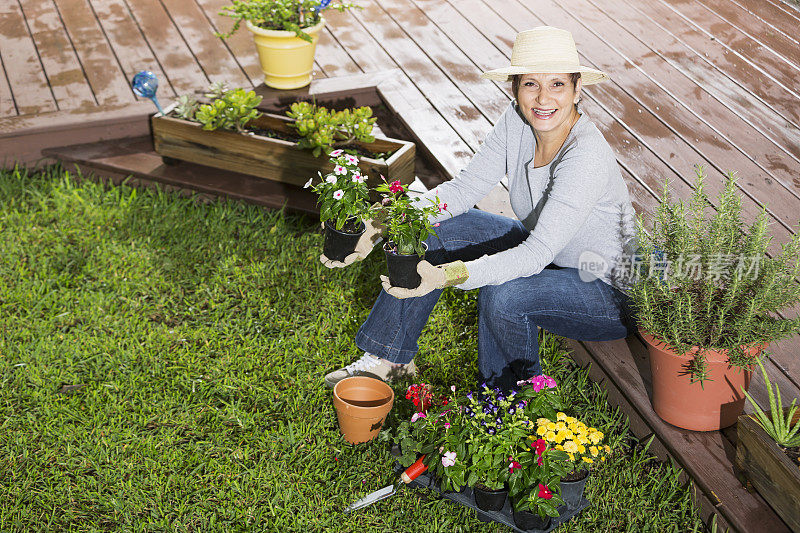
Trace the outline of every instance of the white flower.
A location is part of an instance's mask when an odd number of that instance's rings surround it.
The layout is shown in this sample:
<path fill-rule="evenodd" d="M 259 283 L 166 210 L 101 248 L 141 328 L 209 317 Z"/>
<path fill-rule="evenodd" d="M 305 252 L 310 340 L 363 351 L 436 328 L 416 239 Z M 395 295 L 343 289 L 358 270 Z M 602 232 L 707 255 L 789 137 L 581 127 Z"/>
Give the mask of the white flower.
<path fill-rule="evenodd" d="M 352 155 L 348 154 L 347 153 L 344 157 L 347 162 L 352 165 L 354 165 L 358 164 L 358 158 Z"/>
<path fill-rule="evenodd" d="M 344 191 L 340 189 L 338 190 L 336 190 L 333 194 L 333 198 L 337 200 L 340 200 L 344 195 Z"/>
<path fill-rule="evenodd" d="M 312 177 L 304 184 L 303 188 L 309 188 L 311 185 L 313 181 L 313 177 Z"/>
<path fill-rule="evenodd" d="M 343 150 L 339 149 L 330 152 L 329 156 L 332 157 L 337 157 L 343 153 Z"/>
<path fill-rule="evenodd" d="M 352 176 L 352 181 L 356 183 L 362 183 L 366 180 L 365 176 L 360 175 L 357 171 Z"/>
<path fill-rule="evenodd" d="M 412 423 L 419 419 L 425 418 L 428 416 L 423 412 L 416 412 L 411 416 L 411 421 Z"/>
<path fill-rule="evenodd" d="M 442 457 L 441 460 L 443 466 L 446 467 L 454 466 L 455 464 L 457 455 L 455 451 L 450 452 L 445 452 Z"/>
<path fill-rule="evenodd" d="M 335 184 L 337 182 L 337 178 L 335 175 L 331 174 L 330 174 L 326 176 L 325 181 L 331 184 Z"/>
<path fill-rule="evenodd" d="M 337 175 L 343 175 L 347 173 L 347 169 L 344 166 L 338 165 L 334 168 L 334 173 Z"/>

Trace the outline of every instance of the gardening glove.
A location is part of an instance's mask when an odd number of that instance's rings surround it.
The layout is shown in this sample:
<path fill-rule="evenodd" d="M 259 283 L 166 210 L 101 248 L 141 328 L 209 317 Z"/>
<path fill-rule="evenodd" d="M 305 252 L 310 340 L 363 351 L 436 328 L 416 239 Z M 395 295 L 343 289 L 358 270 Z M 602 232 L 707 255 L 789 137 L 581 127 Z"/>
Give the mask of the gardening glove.
<path fill-rule="evenodd" d="M 374 247 L 381 239 L 381 235 L 383 228 L 382 218 L 378 216 L 365 221 L 366 229 L 356 244 L 355 251 L 344 258 L 344 261 L 341 262 L 330 259 L 323 254 L 320 255 L 320 260 L 327 268 L 343 268 L 357 261 L 361 261 L 367 257 Z M 322 226 L 324 230 L 324 222 Z"/>
<path fill-rule="evenodd" d="M 399 287 L 395 287 L 391 285 L 387 276 L 380 276 L 384 290 L 390 295 L 400 299 L 423 296 L 434 290 L 456 285 L 462 283 L 468 279 L 469 275 L 465 264 L 462 260 L 435 266 L 424 260 L 417 265 L 417 270 L 421 278 L 421 283 L 417 288 L 409 289 Z"/>

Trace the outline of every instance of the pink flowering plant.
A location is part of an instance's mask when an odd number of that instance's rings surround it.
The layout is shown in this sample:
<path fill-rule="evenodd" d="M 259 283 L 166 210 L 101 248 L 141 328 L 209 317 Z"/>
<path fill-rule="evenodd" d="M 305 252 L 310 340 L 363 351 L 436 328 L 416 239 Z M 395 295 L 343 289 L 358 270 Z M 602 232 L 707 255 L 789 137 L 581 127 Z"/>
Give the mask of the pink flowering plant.
<path fill-rule="evenodd" d="M 566 452 L 557 450 L 543 439 L 526 439 L 516 453 L 519 468 L 515 468 L 508 481 L 510 495 L 515 509 L 519 511 L 529 511 L 537 514 L 543 518 L 547 516 L 555 517 L 560 516 L 556 508 L 564 503 L 560 495 L 560 481 L 570 469 Z"/>
<path fill-rule="evenodd" d="M 313 176 L 303 187 L 312 189 L 318 196 L 317 202 L 320 207 L 320 220 L 324 222 L 329 221 L 335 229 L 349 233 L 357 233 L 362 221 L 366 218 L 370 210 L 369 197 L 369 191 L 366 182 L 366 177 L 361 172 L 358 166 L 358 158 L 339 149 L 330 152 L 330 160 L 334 167 L 333 171 L 324 176 L 319 173 L 320 181 L 315 185 Z"/>
<path fill-rule="evenodd" d="M 425 248 L 423 244 L 429 235 L 435 234 L 435 225 L 430 222 L 431 218 L 445 211 L 448 207 L 436 197 L 430 204 L 422 207 L 409 196 L 405 187 L 397 180 L 389 182 L 381 175 L 383 181 L 374 189 L 382 195 L 382 207 L 386 215 L 385 222 L 385 237 L 395 253 L 403 255 L 411 255 L 415 253 L 420 256 L 424 256 Z"/>

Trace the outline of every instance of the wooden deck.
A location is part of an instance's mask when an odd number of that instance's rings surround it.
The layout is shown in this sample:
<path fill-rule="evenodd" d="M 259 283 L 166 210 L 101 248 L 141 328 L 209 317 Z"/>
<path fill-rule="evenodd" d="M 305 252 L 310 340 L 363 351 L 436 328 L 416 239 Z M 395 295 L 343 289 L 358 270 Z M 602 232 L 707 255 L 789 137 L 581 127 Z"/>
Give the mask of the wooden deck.
<path fill-rule="evenodd" d="M 536 2 L 479 0 L 358 0 L 363 9 L 348 13 L 329 12 L 317 54 L 315 77 L 322 79 L 390 71 L 401 89 L 403 119 L 421 138 L 432 161 L 452 176 L 467 161 L 509 102 L 509 86 L 479 79 L 479 72 L 507 64 L 516 32 L 544 24 L 572 30 L 583 62 L 611 73 L 612 81 L 585 89 L 582 107 L 613 146 L 638 212 L 653 213 L 660 184 L 669 176 L 676 196 L 688 198 L 695 163 L 707 167 L 709 194 L 718 192 L 726 170 L 738 171 L 745 213 L 751 221 L 762 204 L 767 207 L 774 236 L 773 253 L 797 231 L 800 214 L 800 38 L 800 8 L 790 0 L 641 0 L 632 4 L 605 0 L 540 0 Z M 216 14 L 229 0 L 0 0 L 0 159 L 6 164 L 37 161 L 43 148 L 146 135 L 151 103 L 135 98 L 128 82 L 135 72 L 148 68 L 159 74 L 161 102 L 221 80 L 239 86 L 259 86 L 260 73 L 250 36 L 245 30 L 224 43 L 211 32 L 230 28 L 231 21 Z M 612 343 L 573 342 L 578 358 L 593 365 L 592 372 L 631 417 L 633 429 L 641 436 L 655 433 L 654 449 L 662 458 L 673 457 L 695 481 L 705 516 L 715 511 L 731 530 L 759 532 L 788 530 L 759 497 L 743 491 L 731 472 L 735 434 L 730 431 L 702 434 L 680 431 L 659 421 L 649 406 L 649 367 L 641 340 L 632 338 Z M 769 371 L 787 398 L 800 396 L 800 340 L 795 338 L 773 345 Z M 487 209 L 509 212 L 500 194 L 481 205 Z M 764 387 L 755 379 L 753 391 L 764 402 Z"/>

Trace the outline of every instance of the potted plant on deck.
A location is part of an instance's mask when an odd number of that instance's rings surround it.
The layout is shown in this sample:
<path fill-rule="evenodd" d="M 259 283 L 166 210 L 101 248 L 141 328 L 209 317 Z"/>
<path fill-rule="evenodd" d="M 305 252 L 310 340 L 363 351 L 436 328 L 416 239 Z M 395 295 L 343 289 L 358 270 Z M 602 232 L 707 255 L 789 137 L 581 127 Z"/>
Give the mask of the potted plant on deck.
<path fill-rule="evenodd" d="M 794 398 L 788 408 L 784 410 L 778 385 L 773 386 L 760 360 L 758 363 L 768 391 L 770 412 L 764 412 L 750 396 L 746 394 L 754 409 L 754 415 L 740 415 L 738 422 L 735 466 L 738 476 L 745 482 L 749 481 L 780 516 L 795 531 L 800 531 L 800 412 Z"/>
<path fill-rule="evenodd" d="M 435 225 L 430 222 L 431 218 L 446 210 L 446 204 L 440 202 L 438 197 L 426 206 L 419 206 L 408 194 L 406 189 L 398 179 L 390 183 L 382 176 L 383 181 L 374 189 L 382 195 L 386 243 L 382 246 L 385 252 L 389 280 L 392 286 L 412 289 L 419 286 L 421 279 L 417 271 L 417 266 L 424 257 L 427 247 L 425 241 L 429 235 L 435 235 Z"/>
<path fill-rule="evenodd" d="M 369 107 L 333 111 L 303 102 L 294 102 L 285 116 L 258 112 L 261 98 L 252 91 L 225 88 L 222 84 L 215 84 L 201 101 L 192 96 L 185 95 L 151 119 L 154 147 L 167 163 L 182 160 L 300 186 L 311 176 L 332 171 L 333 165 L 326 156 L 332 149 L 341 149 L 358 155 L 361 174 L 368 177 L 368 183 L 378 184 L 380 175 L 391 173 L 405 184 L 414 180 L 415 147 L 413 143 L 371 135 L 375 120 Z"/>
<path fill-rule="evenodd" d="M 318 196 L 318 204 L 320 208 L 320 220 L 325 228 L 324 255 L 333 261 L 342 261 L 354 251 L 359 238 L 366 229 L 363 221 L 370 211 L 369 192 L 366 183 L 366 177 L 362 175 L 358 166 L 358 158 L 341 150 L 335 150 L 330 153 L 330 160 L 334 165 L 333 171 L 324 176 L 320 175 L 321 181 L 314 186 L 312 177 L 303 187 L 310 187 Z"/>
<path fill-rule="evenodd" d="M 330 7 L 343 11 L 356 6 L 348 3 L 331 4 L 331 0 L 234 0 L 232 5 L 223 7 L 219 14 L 233 18 L 236 22 L 228 33 L 217 33 L 220 38 L 228 38 L 239 29 L 243 20 L 248 29 L 253 35 L 266 85 L 279 89 L 295 89 L 307 85 L 311 82 L 316 43 L 325 21 L 320 12 Z"/>
<path fill-rule="evenodd" d="M 641 255 L 636 258 L 630 293 L 640 329 L 650 354 L 653 386 L 653 405 L 656 412 L 665 421 L 682 428 L 703 431 L 720 429 L 734 424 L 744 405 L 742 390 L 748 387 L 751 366 L 765 345 L 800 330 L 800 319 L 782 319 L 774 314 L 800 302 L 800 287 L 795 280 L 800 272 L 800 232 L 782 247 L 782 254 L 768 259 L 765 254 L 771 239 L 767 233 L 767 214 L 764 208 L 747 230 L 741 219 L 741 199 L 736 189 L 736 176 L 730 173 L 717 200 L 717 211 L 709 218 L 705 214 L 709 201 L 704 191 L 704 170 L 698 167 L 694 193 L 688 205 L 673 202 L 665 185 L 651 232 L 646 231 L 641 215 L 637 220 L 637 234 Z"/>

